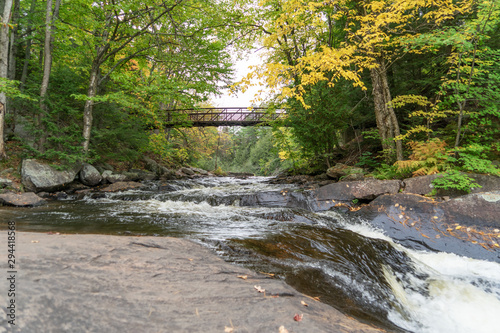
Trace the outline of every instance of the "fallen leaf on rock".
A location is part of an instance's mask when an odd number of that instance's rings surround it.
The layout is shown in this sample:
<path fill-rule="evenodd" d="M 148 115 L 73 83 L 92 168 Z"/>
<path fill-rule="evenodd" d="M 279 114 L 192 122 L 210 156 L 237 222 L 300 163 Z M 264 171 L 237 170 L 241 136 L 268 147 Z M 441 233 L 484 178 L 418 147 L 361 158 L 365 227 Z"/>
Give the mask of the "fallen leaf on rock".
<path fill-rule="evenodd" d="M 303 314 L 295 314 L 294 316 L 294 320 L 299 322 L 300 321 L 302 320 L 303 316 Z"/>
<path fill-rule="evenodd" d="M 247 280 L 248 276 L 246 275 L 239 275 L 236 277 L 243 279 L 243 280 Z"/>
<path fill-rule="evenodd" d="M 227 333 L 233 333 L 234 331 L 234 326 L 230 318 L 230 321 L 231 327 L 229 327 L 225 326 L 225 328 L 224 332 Z"/>
<path fill-rule="evenodd" d="M 39 243 L 39 241 L 37 240 L 32 240 L 31 243 Z"/>
<path fill-rule="evenodd" d="M 309 306 L 306 302 L 302 301 L 301 300 L 301 304 L 307 307 Z"/>
<path fill-rule="evenodd" d="M 262 286 L 256 286 L 255 284 L 254 288 L 260 293 L 264 293 L 265 291 L 266 290 L 260 287 Z"/>
<path fill-rule="evenodd" d="M 454 228 L 457 230 L 459 230 L 463 227 L 459 225 Z"/>
<path fill-rule="evenodd" d="M 286 329 L 283 325 L 279 327 L 279 333 L 289 333 L 287 329 Z"/>

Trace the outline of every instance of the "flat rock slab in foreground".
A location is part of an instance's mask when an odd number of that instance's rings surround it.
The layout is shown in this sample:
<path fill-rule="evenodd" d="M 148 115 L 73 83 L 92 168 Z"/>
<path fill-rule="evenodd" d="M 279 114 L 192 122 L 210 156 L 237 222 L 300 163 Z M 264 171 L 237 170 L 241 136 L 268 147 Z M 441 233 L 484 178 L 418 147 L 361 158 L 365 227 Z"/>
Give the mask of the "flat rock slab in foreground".
<path fill-rule="evenodd" d="M 18 232 L 16 242 L 16 314 L 17 332 L 232 332 L 258 332 L 278 332 L 281 325 L 290 332 L 381 332 L 377 329 L 365 325 L 345 316 L 333 308 L 302 295 L 281 281 L 226 263 L 202 246 L 183 239 L 156 237 L 136 237 L 93 235 L 54 235 Z M 4 312 L 7 302 L 7 279 L 1 278 L 0 283 L 0 307 Z M 10 329 L 4 313 L 0 319 L 0 333 Z M 7 260 L 2 260 L 0 266 L 3 272 L 7 271 Z M 294 314 L 303 314 L 302 322 L 294 321 Z M 267 293 L 259 293 L 253 286 L 261 286 Z M 1 238 L 6 239 L 7 231 L 0 231 Z M 308 307 L 302 306 L 301 301 L 308 303 Z M 247 280 L 238 277 L 247 275 Z M 271 295 L 282 294 L 278 298 Z"/>

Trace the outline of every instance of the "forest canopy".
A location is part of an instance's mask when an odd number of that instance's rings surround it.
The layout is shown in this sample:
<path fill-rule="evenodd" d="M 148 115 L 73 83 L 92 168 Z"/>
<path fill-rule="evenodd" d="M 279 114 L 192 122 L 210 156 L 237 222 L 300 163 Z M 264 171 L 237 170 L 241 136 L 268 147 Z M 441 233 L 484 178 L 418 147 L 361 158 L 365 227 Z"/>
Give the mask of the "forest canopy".
<path fill-rule="evenodd" d="M 352 165 L 356 164 L 389 177 L 429 174 L 454 170 L 499 174 L 492 161 L 498 161 L 500 150 L 500 4 L 493 0 L 456 1 L 408 0 L 357 1 L 341 0 L 322 1 L 264 0 L 257 3 L 247 0 L 88 1 L 84 0 L 0 0 L 0 158 L 8 159 L 8 145 L 23 145 L 26 156 L 70 163 L 80 161 L 118 160 L 133 165 L 145 154 L 169 166 L 188 164 L 213 169 L 219 168 L 268 174 L 286 169 L 296 172 L 320 172 L 340 161 Z M 252 129 L 164 127 L 167 118 L 183 119 L 182 109 L 210 106 L 214 97 L 230 89 L 246 89 L 255 79 L 271 96 L 258 102 L 270 111 L 285 110 L 288 116 L 267 126 Z M 243 54 L 256 48 L 263 50 L 262 65 L 255 67 L 239 82 L 234 76 L 234 54 Z"/>

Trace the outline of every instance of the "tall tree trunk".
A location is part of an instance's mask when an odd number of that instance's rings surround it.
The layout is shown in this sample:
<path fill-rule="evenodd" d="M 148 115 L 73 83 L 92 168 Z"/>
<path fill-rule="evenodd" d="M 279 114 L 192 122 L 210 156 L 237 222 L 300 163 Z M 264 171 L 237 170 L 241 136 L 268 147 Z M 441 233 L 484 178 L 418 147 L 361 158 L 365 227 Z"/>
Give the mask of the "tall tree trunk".
<path fill-rule="evenodd" d="M 395 151 L 397 160 L 403 160 L 402 148 L 402 144 L 400 140 L 394 141 L 394 138 L 400 135 L 400 131 L 398 122 L 393 108 L 390 101 L 392 101 L 387 78 L 387 70 L 386 65 L 383 59 L 377 59 L 378 67 L 370 69 L 370 73 L 373 87 L 373 94 L 376 120 L 379 133 L 381 137 L 383 149 L 391 152 Z"/>
<path fill-rule="evenodd" d="M 21 82 L 20 87 L 21 91 L 25 89 L 24 88 L 27 78 L 29 65 L 29 61 L 31 56 L 31 46 L 32 44 L 31 39 L 31 35 L 33 31 L 32 25 L 32 21 L 30 18 L 27 25 L 27 29 L 26 33 L 27 39 L 25 50 L 25 54 L 23 68 L 20 81 Z M 30 7 L 29 13 L 29 17 L 31 17 L 35 10 L 36 4 L 36 0 L 32 0 Z"/>
<path fill-rule="evenodd" d="M 83 149 L 85 154 L 88 153 L 91 134 L 92 125 L 93 117 L 93 107 L 94 103 L 93 98 L 96 97 L 99 77 L 100 65 L 100 59 L 96 59 L 93 63 L 90 74 L 89 87 L 88 85 L 87 97 L 90 99 L 87 99 L 84 106 L 83 121 Z"/>
<path fill-rule="evenodd" d="M 0 78 L 7 78 L 8 74 L 8 62 L 9 40 L 9 25 L 10 17 L 13 1 L 11 0 L 5 0 L 0 25 Z M 4 132 L 5 116 L 7 109 L 6 101 L 6 97 L 4 93 L 0 93 L 0 160 L 7 157 L 6 152 L 4 138 Z"/>
<path fill-rule="evenodd" d="M 16 67 L 16 62 L 17 50 L 18 28 L 19 15 L 20 5 L 20 0 L 15 0 L 14 5 L 12 19 L 12 24 L 14 27 L 11 33 L 10 39 L 9 52 L 8 78 L 15 81 Z"/>
<path fill-rule="evenodd" d="M 56 0 L 54 11 L 52 8 L 52 0 L 47 0 L 45 28 L 44 58 L 43 76 L 41 85 L 40 96 L 40 112 L 38 116 L 37 124 L 41 132 L 38 144 L 38 147 L 41 152 L 45 152 L 45 145 L 47 138 L 47 134 L 45 129 L 44 118 L 48 110 L 46 102 L 46 97 L 48 89 L 51 70 L 52 62 L 52 56 L 54 37 L 54 22 L 58 15 L 61 0 Z"/>

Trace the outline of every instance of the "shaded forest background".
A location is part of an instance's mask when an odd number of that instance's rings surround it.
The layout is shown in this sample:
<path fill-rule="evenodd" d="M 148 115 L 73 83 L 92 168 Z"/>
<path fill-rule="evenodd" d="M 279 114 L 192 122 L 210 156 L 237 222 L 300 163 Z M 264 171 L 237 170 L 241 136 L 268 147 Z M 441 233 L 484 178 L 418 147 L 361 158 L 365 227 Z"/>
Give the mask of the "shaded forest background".
<path fill-rule="evenodd" d="M 246 0 L 121 0 L 98 1 L 74 0 L 0 0 L 0 163 L 5 167 L 24 157 L 45 159 L 57 164 L 108 162 L 124 168 L 140 165 L 144 154 L 169 167 L 190 165 L 210 170 L 242 172 L 270 175 L 280 172 L 320 174 L 338 162 L 360 166 L 380 179 L 445 172 L 451 182 L 465 182 L 457 171 L 497 174 L 500 154 L 500 6 L 497 1 L 367 1 L 296 1 L 264 0 L 257 4 Z M 175 109 L 211 106 L 211 100 L 229 89 L 244 90 L 256 81 L 268 92 L 265 96 L 256 96 L 255 106 L 286 110 L 288 116 L 269 127 L 239 128 L 164 128 L 168 113 L 182 122 L 184 115 Z M 234 76 L 234 55 L 243 55 L 256 48 L 264 51 L 263 64 L 250 70 L 248 76 L 236 83 Z"/>

